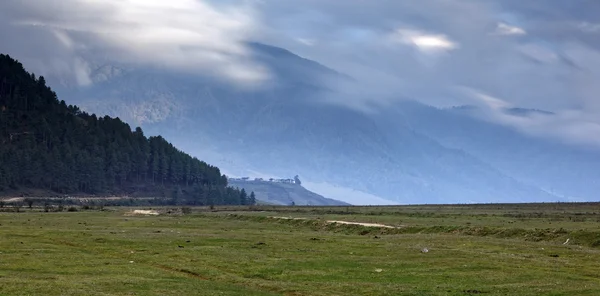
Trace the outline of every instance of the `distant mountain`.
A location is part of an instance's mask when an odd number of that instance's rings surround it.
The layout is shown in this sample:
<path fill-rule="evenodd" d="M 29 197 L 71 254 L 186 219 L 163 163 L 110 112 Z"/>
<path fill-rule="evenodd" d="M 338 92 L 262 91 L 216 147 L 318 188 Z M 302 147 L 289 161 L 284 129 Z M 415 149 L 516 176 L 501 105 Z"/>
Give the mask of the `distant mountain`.
<path fill-rule="evenodd" d="M 525 117 L 533 115 L 547 115 L 545 116 L 555 115 L 555 113 L 548 111 L 537 109 L 522 108 L 516 107 L 511 108 L 503 108 L 504 113 L 509 115 Z M 459 106 L 455 106 L 443 109 L 445 110 L 457 112 L 470 113 L 471 115 L 475 115 L 481 111 L 477 106 L 469 105 L 461 105 Z"/>
<path fill-rule="evenodd" d="M 518 116 L 542 115 L 548 115 L 546 116 L 555 115 L 555 113 L 547 111 L 536 109 L 516 108 L 509 108 L 505 110 L 507 114 Z"/>
<path fill-rule="evenodd" d="M 257 200 L 270 204 L 281 205 L 309 205 L 320 206 L 343 205 L 348 205 L 350 204 L 332 199 L 326 198 L 320 195 L 310 191 L 298 184 L 293 184 L 279 183 L 264 181 L 230 181 L 230 185 L 235 188 L 244 189 L 248 192 L 255 192 Z"/>
<path fill-rule="evenodd" d="M 164 198 L 173 203 L 198 205 L 215 204 L 240 204 L 246 202 L 241 192 L 227 186 L 227 180 L 218 169 L 179 150 L 160 136 L 147 138 L 139 127 L 133 132 L 129 125 L 117 118 L 101 117 L 83 112 L 76 106 L 58 100 L 55 92 L 47 86 L 45 79 L 26 72 L 22 64 L 8 56 L 0 54 L 0 195 L 25 193 L 31 190 L 52 194 L 121 195 Z"/>
<path fill-rule="evenodd" d="M 395 110 L 402 114 L 403 121 L 417 128 L 419 132 L 433 139 L 446 147 L 462 150 L 492 166 L 507 175 L 557 196 L 556 200 L 570 200 L 574 201 L 597 200 L 597 193 L 600 189 L 600 171 L 596 168 L 600 167 L 600 154 L 597 150 L 565 144 L 554 140 L 528 136 L 510 128 L 485 121 L 478 118 L 477 113 L 464 114 L 461 110 L 455 109 L 448 111 L 413 103 L 404 103 Z M 554 116 L 551 112 L 527 109 L 518 109 L 516 116 L 525 116 L 525 114 L 536 114 L 546 116 Z"/>
<path fill-rule="evenodd" d="M 594 199 L 593 186 L 584 186 L 583 181 L 594 181 L 595 172 L 575 180 L 580 172 L 587 172 L 599 154 L 593 151 L 581 154 L 577 148 L 520 134 L 512 129 L 477 119 L 477 108 L 437 109 L 414 102 L 402 101 L 370 114 L 328 103 L 328 98 L 341 95 L 330 87 L 331 83 L 353 81 L 353 78 L 279 48 L 257 43 L 249 43 L 253 57 L 271 70 L 274 80 L 262 87 L 244 90 L 208 77 L 187 75 L 161 69 L 111 64 L 98 64 L 93 86 L 61 90 L 65 96 L 80 103 L 87 110 L 114 115 L 126 121 L 142 125 L 148 133 L 165 135 L 180 147 L 216 164 L 231 174 L 240 175 L 256 172 L 278 176 L 298 174 L 311 183 L 324 183 L 380 197 L 400 203 L 513 202 Z M 524 115 L 537 111 L 515 109 L 506 112 Z M 343 196 L 331 196 L 324 192 L 319 193 L 342 200 Z M 579 161 L 569 163 L 573 157 Z"/>

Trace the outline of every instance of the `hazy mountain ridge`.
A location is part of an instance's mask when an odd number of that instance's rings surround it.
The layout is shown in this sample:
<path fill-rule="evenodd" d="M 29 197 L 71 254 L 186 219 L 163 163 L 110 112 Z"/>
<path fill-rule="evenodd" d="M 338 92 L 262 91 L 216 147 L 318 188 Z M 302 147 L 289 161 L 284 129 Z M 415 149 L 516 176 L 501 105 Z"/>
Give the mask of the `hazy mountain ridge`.
<path fill-rule="evenodd" d="M 593 199 L 600 188 L 598 181 L 600 174 L 596 169 L 600 164 L 600 155 L 598 151 L 565 144 L 549 139 L 531 137 L 518 132 L 513 129 L 493 124 L 471 116 L 466 116 L 460 112 L 447 112 L 431 107 L 415 104 L 404 104 L 404 117 L 413 124 L 419 126 L 421 132 L 448 147 L 464 150 L 495 167 L 501 171 L 527 183 L 562 197 L 568 197 L 573 200 Z M 551 112 L 539 111 L 549 116 Z M 432 120 L 422 120 L 423 117 L 432 118 Z M 448 129 L 449 124 L 455 128 Z"/>
<path fill-rule="evenodd" d="M 230 179 L 229 185 L 235 188 L 245 189 L 248 192 L 254 192 L 258 200 L 271 204 L 282 205 L 311 205 L 315 206 L 336 205 L 350 205 L 346 203 L 332 199 L 326 198 L 320 195 L 310 191 L 298 184 L 289 184 L 261 181 L 231 181 Z"/>
<path fill-rule="evenodd" d="M 251 48 L 276 78 L 272 84 L 256 89 L 238 89 L 206 77 L 185 75 L 150 69 L 131 69 L 118 72 L 116 78 L 98 82 L 92 86 L 75 91 L 67 90 L 68 96 L 95 112 L 105 112 L 128 121 L 140 122 L 147 132 L 164 134 L 191 153 L 204 153 L 220 155 L 208 160 L 242 175 L 238 170 L 253 170 L 275 175 L 299 174 L 310 181 L 336 184 L 406 203 L 482 202 L 555 201 L 563 197 L 590 196 L 577 193 L 569 186 L 562 186 L 560 192 L 547 186 L 559 182 L 561 166 L 554 169 L 543 165 L 545 177 L 532 177 L 528 174 L 539 174 L 532 169 L 519 171 L 529 163 L 535 168 L 540 160 L 533 151 L 519 142 L 542 148 L 553 143 L 519 134 L 505 127 L 482 122 L 470 115 L 478 109 L 469 107 L 466 115 L 462 110 L 442 110 L 415 103 L 401 102 L 390 108 L 371 115 L 350 109 L 325 103 L 323 98 L 334 92 L 326 86 L 329 80 L 347 80 L 351 78 L 312 61 L 298 57 L 288 51 L 265 45 L 253 44 Z M 500 149 L 505 141 L 501 137 L 507 137 L 524 152 L 518 158 L 523 165 L 508 166 L 505 162 L 512 152 Z M 563 145 L 553 155 L 558 159 L 576 150 Z"/>

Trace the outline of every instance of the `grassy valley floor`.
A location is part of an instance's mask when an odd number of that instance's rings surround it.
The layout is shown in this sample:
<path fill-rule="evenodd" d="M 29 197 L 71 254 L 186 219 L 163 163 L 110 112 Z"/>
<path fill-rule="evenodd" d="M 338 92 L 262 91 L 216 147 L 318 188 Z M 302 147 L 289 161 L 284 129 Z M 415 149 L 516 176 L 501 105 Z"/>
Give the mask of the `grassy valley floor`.
<path fill-rule="evenodd" d="M 195 207 L 188 215 L 169 214 L 162 208 L 158 216 L 130 216 L 131 209 L 115 208 L 100 212 L 69 212 L 47 213 L 34 209 L 19 213 L 0 213 L 0 295 L 473 295 L 600 295 L 600 250 L 595 243 L 599 239 L 598 205 L 541 205 L 478 206 L 366 207 L 310 208 L 306 207 L 218 208 L 218 213 Z M 326 222 L 330 220 L 381 223 L 395 228 L 361 226 Z M 285 219 L 268 217 L 291 217 L 307 219 Z"/>

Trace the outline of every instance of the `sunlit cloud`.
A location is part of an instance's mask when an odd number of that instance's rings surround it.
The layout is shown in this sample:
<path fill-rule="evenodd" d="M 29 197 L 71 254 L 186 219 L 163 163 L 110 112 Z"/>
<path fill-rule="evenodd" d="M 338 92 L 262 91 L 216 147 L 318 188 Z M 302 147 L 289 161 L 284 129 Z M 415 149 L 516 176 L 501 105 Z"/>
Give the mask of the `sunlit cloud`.
<path fill-rule="evenodd" d="M 390 36 L 391 40 L 412 46 L 423 52 L 430 53 L 450 51 L 457 48 L 458 44 L 449 39 L 446 35 L 440 34 L 431 34 L 417 30 L 407 29 L 398 29 Z"/>
<path fill-rule="evenodd" d="M 112 52 L 116 59 L 152 64 L 195 72 L 210 73 L 239 83 L 255 83 L 268 78 L 268 71 L 260 65 L 252 61 L 244 43 L 252 35 L 257 24 L 252 7 L 247 5 L 235 6 L 222 6 L 218 9 L 207 1 L 191 0 L 172 0 L 168 1 L 150 0 L 66 0 L 60 5 L 54 6 L 42 1 L 29 1 L 26 5 L 30 14 L 12 23 L 22 26 L 33 26 L 47 29 L 68 49 L 76 49 L 78 44 L 84 47 Z M 83 34 L 86 38 L 80 38 Z"/>
<path fill-rule="evenodd" d="M 522 28 L 514 26 L 511 26 L 505 23 L 498 23 L 496 29 L 495 34 L 502 35 L 526 35 L 526 31 Z"/>

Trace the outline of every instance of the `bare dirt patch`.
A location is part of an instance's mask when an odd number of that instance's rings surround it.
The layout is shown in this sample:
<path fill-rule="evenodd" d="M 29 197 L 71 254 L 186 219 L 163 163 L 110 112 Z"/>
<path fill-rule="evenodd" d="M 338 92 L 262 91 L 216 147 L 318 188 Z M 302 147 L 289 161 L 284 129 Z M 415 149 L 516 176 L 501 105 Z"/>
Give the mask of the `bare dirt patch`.
<path fill-rule="evenodd" d="M 275 216 L 277 217 L 269 217 L 273 219 L 292 220 L 308 220 L 307 218 L 303 218 L 287 217 L 279 217 Z"/>
<path fill-rule="evenodd" d="M 202 274 L 185 269 L 180 269 L 167 266 L 163 265 L 157 265 L 156 267 L 166 271 L 180 273 L 197 279 L 204 280 L 210 280 L 209 278 L 201 275 Z"/>

